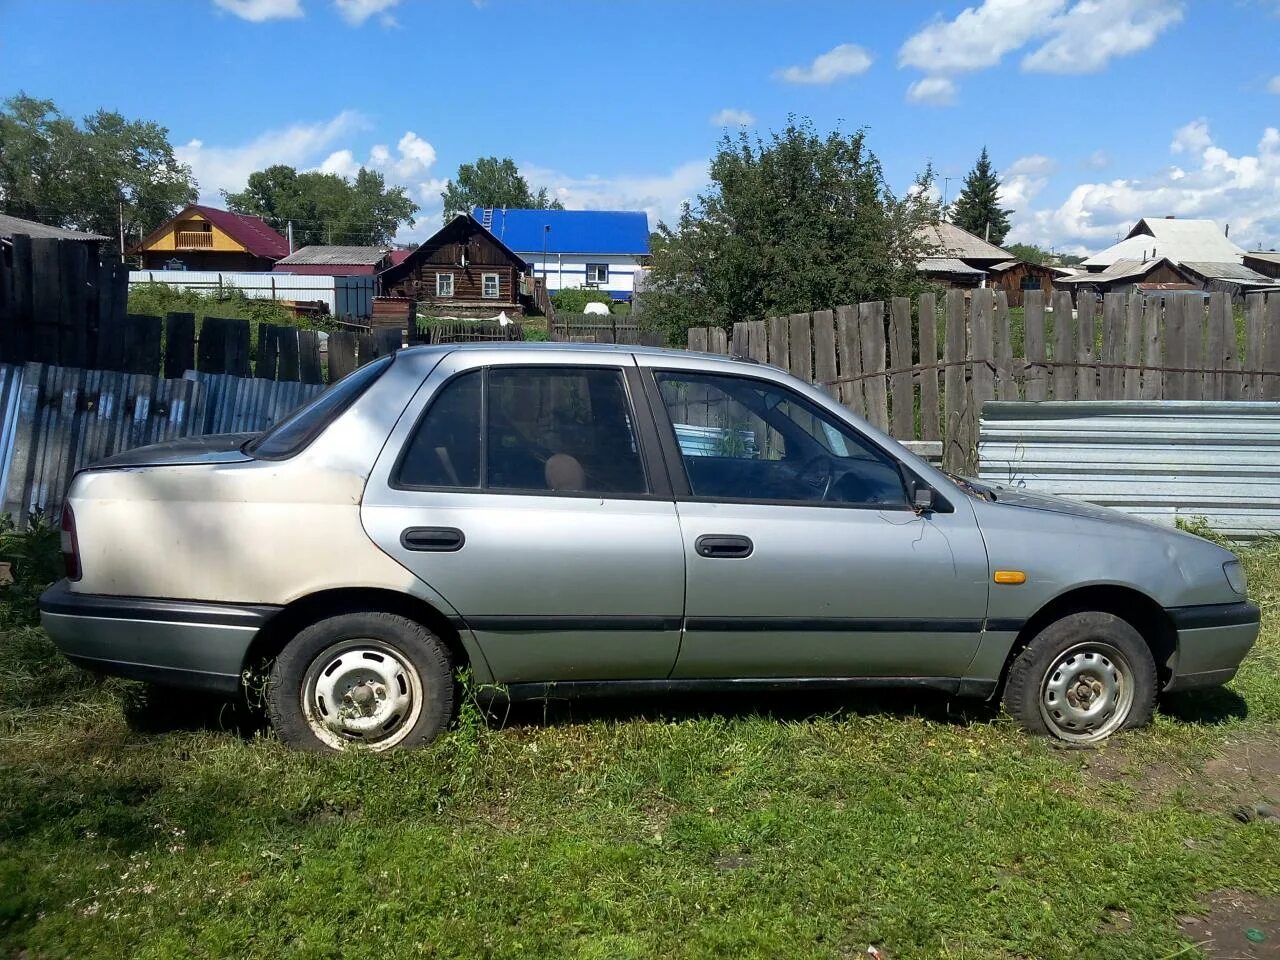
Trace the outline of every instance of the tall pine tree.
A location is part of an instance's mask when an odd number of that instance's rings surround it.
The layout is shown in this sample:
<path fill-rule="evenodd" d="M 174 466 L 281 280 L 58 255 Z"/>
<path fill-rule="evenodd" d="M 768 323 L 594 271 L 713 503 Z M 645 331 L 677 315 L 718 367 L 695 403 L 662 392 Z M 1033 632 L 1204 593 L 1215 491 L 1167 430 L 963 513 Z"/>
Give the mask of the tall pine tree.
<path fill-rule="evenodd" d="M 1001 245 L 1010 230 L 1009 215 L 1013 211 L 999 207 L 999 179 L 991 164 L 985 145 L 974 167 L 966 176 L 963 188 L 953 206 L 951 219 L 954 224 L 997 246 Z"/>

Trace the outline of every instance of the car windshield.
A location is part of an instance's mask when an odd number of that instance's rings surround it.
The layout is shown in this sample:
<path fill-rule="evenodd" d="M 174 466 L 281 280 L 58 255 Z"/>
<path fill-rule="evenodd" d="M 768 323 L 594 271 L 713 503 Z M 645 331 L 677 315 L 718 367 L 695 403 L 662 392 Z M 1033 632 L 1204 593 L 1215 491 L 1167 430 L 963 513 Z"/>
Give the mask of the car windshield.
<path fill-rule="evenodd" d="M 351 373 L 271 429 L 245 444 L 243 452 L 260 459 L 286 459 L 297 454 L 313 441 L 329 424 L 353 404 L 390 366 L 394 355 L 388 355 L 373 361 Z"/>

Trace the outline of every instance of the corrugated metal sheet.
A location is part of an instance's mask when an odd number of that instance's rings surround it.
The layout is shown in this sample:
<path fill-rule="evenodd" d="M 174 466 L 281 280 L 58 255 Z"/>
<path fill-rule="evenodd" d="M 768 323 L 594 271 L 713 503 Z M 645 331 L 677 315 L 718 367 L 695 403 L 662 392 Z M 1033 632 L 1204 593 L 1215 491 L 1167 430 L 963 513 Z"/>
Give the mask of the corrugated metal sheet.
<path fill-rule="evenodd" d="M 193 419 L 197 427 L 194 434 L 257 432 L 267 429 L 324 390 L 324 385 L 296 382 L 241 378 L 230 375 L 187 371 L 183 380 L 201 384 L 200 398 Z"/>
<path fill-rule="evenodd" d="M 3 461 L 3 509 L 21 525 L 34 510 L 56 515 L 67 486 L 76 470 L 127 449 L 197 433 L 193 428 L 193 408 L 201 390 L 196 383 L 139 375 L 32 364 L 21 367 L 0 367 L 0 409 L 5 419 L 0 427 Z"/>
<path fill-rule="evenodd" d="M 1061 402 L 986 402 L 980 424 L 980 479 L 1076 498 L 1160 522 L 1204 520 L 1213 529 L 1236 541 L 1280 534 L 1280 402 L 1133 401 Z"/>

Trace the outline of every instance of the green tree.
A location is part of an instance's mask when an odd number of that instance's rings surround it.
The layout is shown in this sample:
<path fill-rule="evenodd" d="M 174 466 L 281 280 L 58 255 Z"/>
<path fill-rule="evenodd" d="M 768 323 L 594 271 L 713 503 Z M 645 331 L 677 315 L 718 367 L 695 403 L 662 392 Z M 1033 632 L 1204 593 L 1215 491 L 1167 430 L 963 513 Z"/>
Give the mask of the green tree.
<path fill-rule="evenodd" d="M 557 200 L 549 197 L 546 188 L 540 188 L 535 194 L 511 158 L 483 157 L 472 163 L 461 164 L 455 178 L 447 183 L 442 195 L 445 216 L 450 217 L 481 207 L 528 209 L 563 209 L 563 205 Z"/>
<path fill-rule="evenodd" d="M 906 196 L 898 197 L 886 185 L 879 161 L 866 144 L 866 132 L 818 134 L 810 121 L 791 118 L 786 128 L 764 140 L 742 133 L 722 138 L 710 169 L 712 188 L 685 209 L 674 229 L 661 224 L 651 241 L 651 265 L 637 303 L 641 322 L 678 340 L 690 325 L 730 326 L 733 322 L 911 294 L 921 287 L 916 262 L 929 252 L 921 228 L 938 220 L 938 206 L 927 198 L 933 172 L 926 170 Z"/>
<path fill-rule="evenodd" d="M 1054 259 L 1051 252 L 1039 246 L 1030 244 L 1015 243 L 1009 245 L 1004 248 L 1017 259 L 1027 262 L 1042 265 L 1050 263 Z"/>
<path fill-rule="evenodd" d="M 135 239 L 154 228 L 186 204 L 196 200 L 197 188 L 189 167 L 177 162 L 165 128 L 153 122 L 128 120 L 115 111 L 99 111 L 85 118 L 81 126 L 61 113 L 53 102 L 19 93 L 0 104 L 0 208 L 10 215 L 116 237 L 122 219 L 126 236 Z"/>
<path fill-rule="evenodd" d="M 956 225 L 1000 247 L 1010 229 L 1008 215 L 1014 211 L 1000 207 L 999 202 L 1000 183 L 985 145 L 975 165 L 966 177 L 963 187 L 953 206 L 951 220 Z"/>
<path fill-rule="evenodd" d="M 320 244 L 388 246 L 402 224 L 413 225 L 418 208 L 402 187 L 387 187 L 383 173 L 362 167 L 352 181 L 335 173 L 301 172 L 287 165 L 275 165 L 250 175 L 244 191 L 223 193 L 228 208 L 235 212 L 258 216 L 280 230 L 293 222 L 295 247 Z"/>

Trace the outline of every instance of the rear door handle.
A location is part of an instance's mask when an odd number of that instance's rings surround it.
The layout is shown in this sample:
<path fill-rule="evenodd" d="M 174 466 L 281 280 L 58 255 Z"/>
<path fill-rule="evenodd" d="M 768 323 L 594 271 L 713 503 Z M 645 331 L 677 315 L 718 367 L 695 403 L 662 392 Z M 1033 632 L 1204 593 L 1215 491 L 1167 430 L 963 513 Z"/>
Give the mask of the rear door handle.
<path fill-rule="evenodd" d="M 695 542 L 695 550 L 699 556 L 710 558 L 742 559 L 749 557 L 752 553 L 754 548 L 753 543 L 748 537 L 737 535 L 704 535 L 697 538 Z"/>
<path fill-rule="evenodd" d="M 403 531 L 400 540 L 401 544 L 405 549 L 418 552 L 455 552 L 461 549 L 465 542 L 465 536 L 460 529 L 448 527 L 411 527 Z"/>

